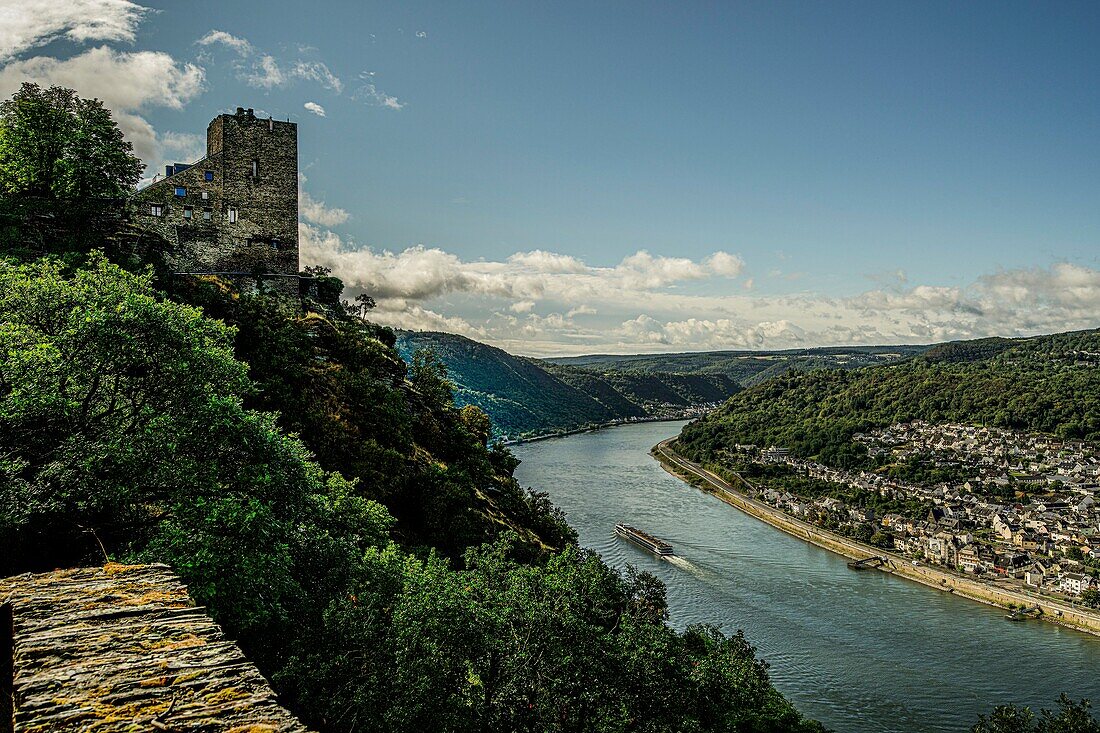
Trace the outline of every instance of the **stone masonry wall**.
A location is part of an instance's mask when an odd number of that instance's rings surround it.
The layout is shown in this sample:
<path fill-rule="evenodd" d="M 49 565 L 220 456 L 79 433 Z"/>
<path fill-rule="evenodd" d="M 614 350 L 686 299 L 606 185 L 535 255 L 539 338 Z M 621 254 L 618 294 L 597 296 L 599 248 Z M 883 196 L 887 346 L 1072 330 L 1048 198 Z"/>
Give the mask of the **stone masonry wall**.
<path fill-rule="evenodd" d="M 270 273 L 275 288 L 297 294 L 298 252 L 298 210 L 297 127 L 294 123 L 256 117 L 251 110 L 238 109 L 237 113 L 219 115 L 207 128 L 207 156 L 186 169 L 176 172 L 139 191 L 135 198 L 141 225 L 160 234 L 168 244 L 167 260 L 175 272 L 239 276 Z"/>

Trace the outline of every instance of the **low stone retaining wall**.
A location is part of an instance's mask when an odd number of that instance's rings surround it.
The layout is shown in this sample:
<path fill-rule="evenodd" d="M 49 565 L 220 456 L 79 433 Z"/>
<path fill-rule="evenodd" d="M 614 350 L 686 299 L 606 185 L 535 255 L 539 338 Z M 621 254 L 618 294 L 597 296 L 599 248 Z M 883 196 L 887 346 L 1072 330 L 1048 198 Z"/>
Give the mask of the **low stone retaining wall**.
<path fill-rule="evenodd" d="M 918 582 L 930 587 L 1002 608 L 1013 606 L 1040 607 L 1041 619 L 1100 636 L 1100 613 L 1094 613 L 1046 596 L 1002 588 L 965 575 L 926 565 L 913 565 L 910 559 L 828 531 L 797 519 L 776 508 L 753 499 L 735 490 L 721 477 L 673 453 L 664 442 L 655 447 L 653 454 L 669 472 L 682 478 L 681 473 L 687 472 L 708 482 L 702 489 L 740 510 L 793 536 L 846 557 L 857 560 L 878 556 L 887 558 L 888 564 L 877 569 Z"/>

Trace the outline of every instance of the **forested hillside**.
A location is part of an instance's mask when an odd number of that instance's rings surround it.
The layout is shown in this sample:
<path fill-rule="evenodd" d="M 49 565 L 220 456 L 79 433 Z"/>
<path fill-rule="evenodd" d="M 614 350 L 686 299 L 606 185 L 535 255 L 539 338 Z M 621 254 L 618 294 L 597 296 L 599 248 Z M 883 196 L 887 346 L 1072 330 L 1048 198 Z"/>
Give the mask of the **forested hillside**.
<path fill-rule="evenodd" d="M 313 270 L 311 296 L 300 303 L 260 292 L 244 294 L 217 277 L 181 278 L 148 266 L 158 243 L 137 231 L 124 199 L 141 167 L 103 108 L 66 90 L 26 86 L 0 107 L 0 572 L 6 574 L 111 561 L 169 563 L 194 597 L 244 649 L 296 715 L 322 731 L 815 731 L 771 685 L 765 665 L 740 633 L 727 637 L 712 627 L 670 628 L 663 585 L 646 573 L 619 573 L 576 545 L 573 533 L 544 495 L 522 489 L 512 475 L 517 460 L 490 439 L 489 418 L 475 406 L 457 407 L 442 364 L 427 351 L 401 361 L 391 332 L 359 317 L 361 306 L 343 308 L 340 281 Z M 74 195 L 111 197 L 109 208 L 90 208 L 81 222 L 29 212 L 64 212 Z M 52 185 L 59 172 L 81 181 L 79 186 Z"/>
<path fill-rule="evenodd" d="M 819 368 L 834 368 L 847 369 L 892 362 L 920 353 L 929 347 L 923 346 L 870 346 L 866 347 L 828 347 L 807 349 L 769 351 L 719 351 L 664 354 L 610 355 L 594 355 L 552 358 L 546 361 L 556 364 L 608 371 L 626 371 L 642 373 L 721 374 L 745 387 L 792 370 L 803 371 Z"/>
<path fill-rule="evenodd" d="M 436 332 L 398 332 L 397 349 L 409 361 L 418 349 L 428 349 L 446 366 L 448 377 L 454 384 L 457 405 L 476 405 L 490 416 L 499 435 L 513 437 L 561 431 L 623 419 L 681 415 L 688 408 L 721 402 L 740 389 L 738 384 L 723 374 L 688 374 L 634 371 L 566 366 L 509 354 L 500 349 L 458 335 Z"/>
<path fill-rule="evenodd" d="M 608 355 L 535 359 L 511 355 L 500 349 L 451 333 L 403 331 L 397 334 L 397 349 L 407 361 L 417 349 L 430 349 L 446 367 L 458 405 L 476 405 L 491 417 L 497 435 L 513 438 L 557 432 L 619 420 L 687 415 L 690 409 L 722 402 L 742 389 L 784 373 L 829 369 L 854 369 L 869 365 L 895 362 L 926 350 L 925 346 L 849 347 L 780 351 L 682 353 L 678 354 Z"/>
<path fill-rule="evenodd" d="M 876 427 L 915 420 L 968 423 L 1054 434 L 1069 439 L 1100 441 L 1100 331 L 1092 330 L 1021 339 L 986 339 L 943 344 L 905 362 L 850 371 L 817 371 L 784 375 L 742 391 L 720 409 L 685 427 L 680 439 L 683 449 L 701 457 L 734 443 L 783 446 L 804 457 L 814 456 L 826 463 L 841 466 L 858 466 L 867 458 L 851 440 L 852 434 Z"/>

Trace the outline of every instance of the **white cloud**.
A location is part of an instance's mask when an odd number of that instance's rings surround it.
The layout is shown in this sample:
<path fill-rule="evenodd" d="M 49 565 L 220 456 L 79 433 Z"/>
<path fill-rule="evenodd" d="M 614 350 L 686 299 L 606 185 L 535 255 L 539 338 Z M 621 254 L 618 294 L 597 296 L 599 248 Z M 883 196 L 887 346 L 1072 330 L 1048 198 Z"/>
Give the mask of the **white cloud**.
<path fill-rule="evenodd" d="M 168 131 L 158 136 L 161 152 L 165 155 L 166 159 L 170 158 L 174 162 L 185 162 L 190 163 L 195 162 L 206 155 L 206 140 L 204 136 L 191 133 L 183 133 Z"/>
<path fill-rule="evenodd" d="M 320 117 L 325 117 L 326 113 L 323 106 L 315 102 L 310 101 L 303 105 L 306 110 Z"/>
<path fill-rule="evenodd" d="M 683 281 L 706 279 L 713 276 L 736 277 L 743 270 L 743 262 L 740 257 L 721 251 L 714 253 L 701 262 L 696 262 L 686 258 L 676 258 L 651 255 L 648 251 L 642 250 L 624 259 L 617 268 L 623 274 L 629 287 L 657 288 Z"/>
<path fill-rule="evenodd" d="M 252 64 L 251 71 L 244 75 L 244 81 L 251 86 L 258 88 L 270 89 L 285 84 L 288 78 L 274 57 L 268 54 L 264 54 Z"/>
<path fill-rule="evenodd" d="M 1042 268 L 997 271 L 964 286 L 920 284 L 871 290 L 847 297 L 831 297 L 805 292 L 788 295 L 757 295 L 724 280 L 745 269 L 739 256 L 719 252 L 699 260 L 659 256 L 640 250 L 611 267 L 594 267 L 572 256 L 540 250 L 517 253 L 500 261 L 467 261 L 437 248 L 418 246 L 395 252 L 350 247 L 333 233 L 304 223 L 302 239 L 302 264 L 326 264 L 352 288 L 370 293 L 381 304 L 375 317 L 388 324 L 417 328 L 417 317 L 425 317 L 423 328 L 439 328 L 439 318 L 460 318 L 465 332 L 517 353 L 537 355 L 591 352 L 601 350 L 630 351 L 808 347 L 813 345 L 919 343 L 995 335 L 1018 336 L 1100 326 L 1100 271 L 1069 263 Z M 710 282 L 707 295 L 679 289 L 680 283 Z M 534 313 L 536 306 L 550 308 L 549 316 Z"/>
<path fill-rule="evenodd" d="M 508 262 L 531 271 L 545 273 L 578 273 L 583 272 L 587 269 L 584 263 L 576 257 L 538 250 L 513 254 L 508 258 Z"/>
<path fill-rule="evenodd" d="M 329 229 L 345 223 L 350 217 L 349 213 L 341 208 L 328 206 L 322 201 L 314 198 L 305 188 L 308 178 L 300 172 L 298 176 L 299 212 L 300 217 L 308 223 Z M 314 237 L 323 236 L 331 233 L 315 230 L 308 235 Z M 338 248 L 342 246 L 337 235 L 333 234 L 335 238 L 330 246 Z"/>
<path fill-rule="evenodd" d="M 805 344 L 806 332 L 789 320 L 748 322 L 732 319 L 719 319 L 715 320 L 690 318 L 685 320 L 662 322 L 643 314 L 637 318 L 620 323 L 619 333 L 626 341 L 692 348 L 762 348 L 769 344 L 781 343 L 785 347 L 798 346 Z"/>
<path fill-rule="evenodd" d="M 195 43 L 202 46 L 222 45 L 236 52 L 241 58 L 233 62 L 239 78 L 249 85 L 257 88 L 268 89 L 284 86 L 296 79 L 315 82 L 324 88 L 339 94 L 343 91 L 343 82 L 324 62 L 300 59 L 290 64 L 282 62 L 273 55 L 259 51 L 248 39 L 219 30 L 211 30 Z M 316 50 L 306 46 L 298 46 L 299 53 L 312 54 Z M 316 109 L 306 106 L 311 112 L 318 113 Z M 316 103 L 310 103 L 320 108 Z"/>
<path fill-rule="evenodd" d="M 307 191 L 301 190 L 299 194 L 299 212 L 301 217 L 310 223 L 324 227 L 333 227 L 341 225 L 349 219 L 349 214 L 346 210 L 336 207 L 329 207 L 322 202 L 313 198 Z"/>
<path fill-rule="evenodd" d="M 612 296 L 630 298 L 672 286 L 683 280 L 699 280 L 708 277 L 707 267 L 690 259 L 657 257 L 641 251 L 627 257 L 617 266 L 610 268 L 591 267 L 574 257 L 538 250 L 514 254 L 504 262 L 465 261 L 440 249 L 417 246 L 397 252 L 347 248 L 339 239 L 312 234 L 311 244 L 302 246 L 302 253 L 338 271 L 348 284 L 372 290 L 376 298 L 397 297 L 415 300 L 425 300 L 453 293 L 498 297 L 514 301 L 553 299 L 565 303 Z"/>
<path fill-rule="evenodd" d="M 295 65 L 292 73 L 296 78 L 318 82 L 324 87 L 338 93 L 342 93 L 343 83 L 324 63 L 315 61 L 309 62 L 299 60 Z"/>
<path fill-rule="evenodd" d="M 203 69 L 195 64 L 178 62 L 166 53 L 150 51 L 120 52 L 103 45 L 64 60 L 48 57 L 34 57 L 9 63 L 0 70 L 0 96 L 10 96 L 24 80 L 46 85 L 58 85 L 73 88 L 82 96 L 100 98 L 111 110 L 119 126 L 133 144 L 137 155 L 148 164 L 159 164 L 160 147 L 155 131 L 142 114 L 152 108 L 180 109 L 202 92 L 205 78 Z"/>
<path fill-rule="evenodd" d="M 720 251 L 712 255 L 704 261 L 704 266 L 710 270 L 712 274 L 727 277 L 736 277 L 740 275 L 744 268 L 744 261 L 738 256 Z"/>
<path fill-rule="evenodd" d="M 463 335 L 471 338 L 484 340 L 487 336 L 485 329 L 474 326 L 461 317 L 448 317 L 414 304 L 388 303 L 379 304 L 371 313 L 371 319 L 399 329 L 434 331 L 441 331 Z"/>
<path fill-rule="evenodd" d="M 235 51 L 242 56 L 248 56 L 252 54 L 254 50 L 252 44 L 247 40 L 241 37 L 235 36 L 227 32 L 219 30 L 212 30 L 195 42 L 199 45 L 208 46 L 215 44 L 223 45 Z"/>
<path fill-rule="evenodd" d="M 44 45 L 58 38 L 64 38 L 77 43 L 99 41 L 133 42 L 135 31 L 148 9 L 127 0 L 16 0 L 10 0 L 0 5 L 0 61 L 7 60 L 27 50 Z"/>
<path fill-rule="evenodd" d="M 399 101 L 397 97 L 385 93 L 377 89 L 375 85 L 373 83 L 362 86 L 357 92 L 355 98 L 367 100 L 376 106 L 394 110 L 400 110 L 404 108 L 405 104 Z"/>
<path fill-rule="evenodd" d="M 352 94 L 352 99 L 364 101 L 372 105 L 394 110 L 401 110 L 405 105 L 394 96 L 387 94 L 379 89 L 374 82 L 375 72 L 365 71 L 360 73 L 360 79 L 364 81 Z"/>

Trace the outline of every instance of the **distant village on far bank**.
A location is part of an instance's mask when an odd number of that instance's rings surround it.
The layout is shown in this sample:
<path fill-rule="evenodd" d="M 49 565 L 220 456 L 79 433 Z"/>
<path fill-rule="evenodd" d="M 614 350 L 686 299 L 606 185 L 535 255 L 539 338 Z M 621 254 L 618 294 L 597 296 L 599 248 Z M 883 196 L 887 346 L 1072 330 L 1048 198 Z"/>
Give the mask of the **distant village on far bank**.
<path fill-rule="evenodd" d="M 790 475 L 815 480 L 811 497 L 775 486 L 763 487 L 757 498 L 794 516 L 922 561 L 1087 605 L 1100 606 L 1100 503 L 1100 453 L 1083 442 L 985 427 L 915 421 L 855 435 L 854 440 L 865 447 L 869 454 L 896 464 L 914 460 L 959 479 L 930 482 L 905 481 L 880 471 L 846 471 L 792 456 L 786 448 L 739 445 L 723 454 L 730 462 L 747 461 L 789 469 Z M 875 504 L 860 497 L 881 497 L 894 506 L 906 506 L 908 511 L 876 511 Z"/>

